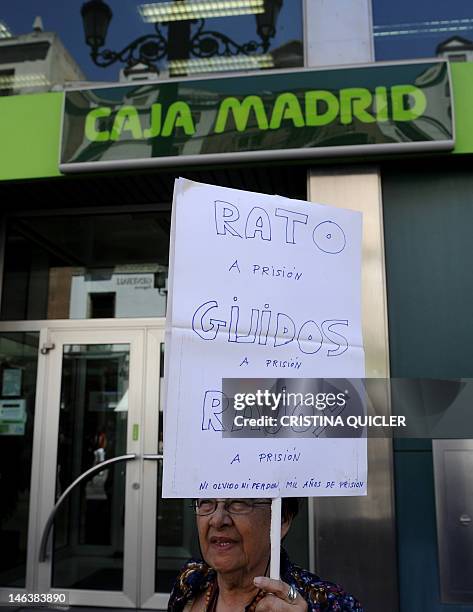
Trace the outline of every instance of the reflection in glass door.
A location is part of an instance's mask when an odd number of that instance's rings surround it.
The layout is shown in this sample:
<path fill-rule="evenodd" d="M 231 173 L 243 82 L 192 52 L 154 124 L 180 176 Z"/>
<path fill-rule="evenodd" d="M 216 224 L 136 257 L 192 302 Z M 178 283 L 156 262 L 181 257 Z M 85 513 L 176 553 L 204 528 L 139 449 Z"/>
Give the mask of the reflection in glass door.
<path fill-rule="evenodd" d="M 124 325 L 113 322 L 59 322 L 34 332 L 0 331 L 0 377 L 2 410 L 0 414 L 0 473 L 6 486 L 0 490 L 0 541 L 1 547 L 0 592 L 24 588 L 29 592 L 68 591 L 70 605 L 158 609 L 166 609 L 169 591 L 179 569 L 186 560 L 199 554 L 194 517 L 187 499 L 161 499 L 163 404 L 162 400 L 164 323 L 148 325 L 141 319 Z M 294 526 L 286 544 L 298 561 L 307 548 L 307 512 L 303 510 L 304 519 Z"/>
<path fill-rule="evenodd" d="M 63 349 L 56 477 L 56 501 L 71 483 L 90 468 L 111 458 L 126 454 L 127 444 L 129 369 L 129 344 L 78 345 L 66 344 Z M 73 490 L 58 512 L 55 521 L 52 570 L 52 587 L 65 589 L 108 590 L 123 591 L 123 577 L 125 490 L 126 464 L 119 463 L 92 475 Z"/>

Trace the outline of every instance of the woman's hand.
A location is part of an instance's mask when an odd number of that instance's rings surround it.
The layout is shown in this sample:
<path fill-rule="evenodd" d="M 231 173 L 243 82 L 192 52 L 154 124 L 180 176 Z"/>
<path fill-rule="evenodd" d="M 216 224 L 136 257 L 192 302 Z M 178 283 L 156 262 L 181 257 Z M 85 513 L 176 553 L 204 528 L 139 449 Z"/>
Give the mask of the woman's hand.
<path fill-rule="evenodd" d="M 258 577 L 254 579 L 254 584 L 259 588 L 263 589 L 267 594 L 260 601 L 256 607 L 255 612 L 305 612 L 309 609 L 307 603 L 299 593 L 292 603 L 288 597 L 290 586 L 282 581 L 272 579 L 265 577 Z"/>

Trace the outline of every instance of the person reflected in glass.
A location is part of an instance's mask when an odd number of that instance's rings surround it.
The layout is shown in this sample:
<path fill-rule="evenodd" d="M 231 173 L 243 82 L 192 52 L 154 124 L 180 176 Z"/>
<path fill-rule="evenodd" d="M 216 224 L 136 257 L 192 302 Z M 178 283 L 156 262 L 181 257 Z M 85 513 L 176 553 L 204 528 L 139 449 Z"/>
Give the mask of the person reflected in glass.
<path fill-rule="evenodd" d="M 212 499 L 194 499 L 193 506 L 196 517 L 202 560 L 190 560 L 182 568 L 174 584 L 168 605 L 168 612 L 258 612 L 351 611 L 364 612 L 361 604 L 338 585 L 322 580 L 317 576 L 291 563 L 285 551 L 281 547 L 281 580 L 274 580 L 267 577 L 270 563 L 270 539 L 271 501 L 267 499 Z M 282 506 L 281 540 L 286 536 L 298 511 L 298 498 L 283 498 Z"/>

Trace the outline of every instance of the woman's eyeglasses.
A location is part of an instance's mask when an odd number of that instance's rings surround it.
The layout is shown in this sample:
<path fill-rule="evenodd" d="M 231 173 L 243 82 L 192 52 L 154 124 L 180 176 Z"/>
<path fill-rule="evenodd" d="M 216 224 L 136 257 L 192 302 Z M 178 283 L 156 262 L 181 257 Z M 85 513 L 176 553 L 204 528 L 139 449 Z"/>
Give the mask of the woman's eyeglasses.
<path fill-rule="evenodd" d="M 201 516 L 205 516 L 213 514 L 216 510 L 219 503 L 223 504 L 225 509 L 229 514 L 238 515 L 243 515 L 251 513 L 256 506 L 271 505 L 271 501 L 256 501 L 249 499 L 229 499 L 225 500 L 209 499 L 197 499 L 193 501 L 192 506 L 196 515 Z"/>

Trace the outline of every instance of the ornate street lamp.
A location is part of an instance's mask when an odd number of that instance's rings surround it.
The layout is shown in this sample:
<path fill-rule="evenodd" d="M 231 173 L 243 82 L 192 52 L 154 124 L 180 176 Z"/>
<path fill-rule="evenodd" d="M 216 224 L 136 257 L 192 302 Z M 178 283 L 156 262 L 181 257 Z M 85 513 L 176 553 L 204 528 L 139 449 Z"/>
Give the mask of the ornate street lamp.
<path fill-rule="evenodd" d="M 146 65 L 152 72 L 159 72 L 157 63 L 166 56 L 171 60 L 186 60 L 190 57 L 205 59 L 216 57 L 229 57 L 239 55 L 254 56 L 261 52 L 266 53 L 276 32 L 276 23 L 283 0 L 264 0 L 264 11 L 256 15 L 257 31 L 260 41 L 253 40 L 242 44 L 236 42 L 224 34 L 219 32 L 205 29 L 205 19 L 184 19 L 167 22 L 168 30 L 167 39 L 161 31 L 158 22 L 154 23 L 155 33 L 138 37 L 119 52 L 108 49 L 101 49 L 105 44 L 108 29 L 113 13 L 104 0 L 88 0 L 81 9 L 86 44 L 91 47 L 91 57 L 96 66 L 107 67 L 116 62 L 124 63 L 127 71 L 140 63 Z M 185 0 L 178 0 L 175 5 L 184 4 Z M 190 25 L 198 24 L 192 33 Z"/>
<path fill-rule="evenodd" d="M 277 19 L 282 5 L 282 0 L 265 0 L 264 9 L 265 7 L 265 11 L 256 15 L 257 28 L 257 32 L 263 42 L 263 48 L 265 52 L 269 49 L 270 43 L 270 39 L 275 36 Z"/>
<path fill-rule="evenodd" d="M 94 49 L 97 49 L 105 44 L 108 27 L 113 15 L 111 9 L 101 0 L 90 0 L 83 5 L 81 9 L 81 13 L 83 21 L 86 43 Z"/>

